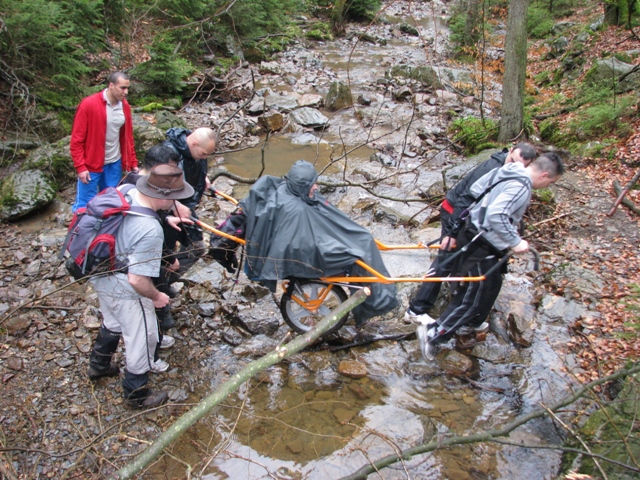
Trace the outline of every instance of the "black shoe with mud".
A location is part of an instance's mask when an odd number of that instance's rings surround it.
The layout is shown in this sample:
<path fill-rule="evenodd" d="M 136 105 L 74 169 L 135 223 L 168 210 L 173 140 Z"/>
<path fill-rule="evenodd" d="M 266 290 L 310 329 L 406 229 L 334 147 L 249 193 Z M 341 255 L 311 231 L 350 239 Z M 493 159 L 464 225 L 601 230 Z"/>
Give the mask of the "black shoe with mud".
<path fill-rule="evenodd" d="M 132 398 L 125 399 L 124 403 L 127 408 L 134 409 L 143 409 L 156 407 L 165 403 L 168 398 L 168 393 L 164 391 L 159 391 L 147 390 L 143 395 Z"/>

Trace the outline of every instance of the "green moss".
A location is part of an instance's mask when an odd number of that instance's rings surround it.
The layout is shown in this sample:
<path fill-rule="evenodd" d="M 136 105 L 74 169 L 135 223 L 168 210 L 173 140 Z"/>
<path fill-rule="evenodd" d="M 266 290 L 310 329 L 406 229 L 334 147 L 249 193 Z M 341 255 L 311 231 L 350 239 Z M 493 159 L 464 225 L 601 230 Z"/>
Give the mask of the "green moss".
<path fill-rule="evenodd" d="M 474 154 L 486 148 L 492 148 L 496 146 L 498 131 L 498 125 L 496 121 L 491 119 L 485 119 L 484 122 L 479 118 L 473 117 L 456 118 L 449 127 L 449 131 L 453 136 L 453 141 L 462 144 L 466 154 Z"/>
<path fill-rule="evenodd" d="M 163 107 L 162 103 L 154 102 L 152 102 L 145 105 L 140 108 L 140 111 L 146 113 L 152 113 L 159 110 L 163 108 Z"/>
<path fill-rule="evenodd" d="M 310 30 L 306 32 L 306 37 L 311 40 L 322 41 L 331 40 L 333 39 L 333 35 L 331 30 L 331 26 L 327 23 L 323 22 L 317 22 L 310 26 Z"/>

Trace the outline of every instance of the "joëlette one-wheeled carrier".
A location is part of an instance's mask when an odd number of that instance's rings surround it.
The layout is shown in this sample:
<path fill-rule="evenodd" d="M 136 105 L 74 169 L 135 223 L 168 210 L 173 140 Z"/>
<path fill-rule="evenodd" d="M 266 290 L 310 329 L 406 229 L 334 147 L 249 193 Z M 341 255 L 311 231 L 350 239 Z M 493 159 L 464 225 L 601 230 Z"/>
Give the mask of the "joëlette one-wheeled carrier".
<path fill-rule="evenodd" d="M 412 283 L 437 282 L 481 282 L 494 271 L 502 266 L 508 259 L 510 255 L 506 255 L 492 268 L 483 275 L 470 277 L 438 277 L 434 276 L 414 277 L 390 277 L 382 274 L 361 260 L 356 260 L 355 264 L 371 275 L 367 276 L 352 276 L 348 275 L 323 277 L 315 279 L 303 278 L 287 278 L 282 281 L 283 294 L 280 300 L 280 310 L 284 320 L 296 332 L 305 333 L 315 326 L 320 320 L 348 298 L 348 292 L 352 289 L 362 288 L 362 283 L 381 283 L 386 284 L 407 282 Z M 387 245 L 375 239 L 379 251 L 439 249 L 439 245 L 419 243 L 415 245 Z M 223 232 L 199 220 L 193 219 L 199 226 L 213 234 L 230 239 L 242 245 L 246 245 L 246 240 Z M 348 315 L 344 315 L 330 332 L 339 330 L 348 319 Z M 216 190 L 215 194 L 237 205 L 237 200 Z"/>

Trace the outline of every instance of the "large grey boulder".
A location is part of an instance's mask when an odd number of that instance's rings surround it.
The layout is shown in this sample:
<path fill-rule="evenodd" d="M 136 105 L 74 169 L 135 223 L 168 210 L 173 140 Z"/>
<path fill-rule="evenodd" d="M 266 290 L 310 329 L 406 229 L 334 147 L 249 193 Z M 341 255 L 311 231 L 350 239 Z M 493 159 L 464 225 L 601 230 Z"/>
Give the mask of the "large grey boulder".
<path fill-rule="evenodd" d="M 13 173 L 6 177 L 0 185 L 0 219 L 9 221 L 18 219 L 49 204 L 55 198 L 56 190 L 54 183 L 50 180 L 44 172 L 40 170 L 27 170 Z"/>
<path fill-rule="evenodd" d="M 22 171 L 38 170 L 49 176 L 61 189 L 74 184 L 76 180 L 76 174 L 71 157 L 69 148 L 70 142 L 70 135 L 57 142 L 41 146 L 31 152 L 21 167 Z"/>
<path fill-rule="evenodd" d="M 353 100 L 350 88 L 344 82 L 332 82 L 330 86 L 329 91 L 325 100 L 325 107 L 331 111 L 335 111 L 352 106 L 353 104 Z"/>
<path fill-rule="evenodd" d="M 156 126 L 147 121 L 139 115 L 133 114 L 133 129 L 135 150 L 139 165 L 141 165 L 145 154 L 148 149 L 155 145 L 162 142 L 166 139 L 165 132 L 167 130 L 162 130 Z"/>
<path fill-rule="evenodd" d="M 613 84 L 614 81 L 617 82 L 616 89 L 619 92 L 624 92 L 640 88 L 640 71 L 636 71 L 628 75 L 621 81 L 617 80 L 629 72 L 634 68 L 634 65 L 623 62 L 613 57 L 608 58 L 597 60 L 587 74 L 584 80 L 592 84 L 601 84 L 605 83 Z"/>
<path fill-rule="evenodd" d="M 399 77 L 412 79 L 418 81 L 428 87 L 435 89 L 439 89 L 444 88 L 438 74 L 431 66 L 422 66 L 414 67 L 407 65 L 398 65 L 393 67 L 388 71 L 387 75 L 391 77 Z"/>
<path fill-rule="evenodd" d="M 328 125 L 329 122 L 327 117 L 314 108 L 304 107 L 293 111 L 290 114 L 291 119 L 298 125 L 315 129 L 322 128 Z"/>

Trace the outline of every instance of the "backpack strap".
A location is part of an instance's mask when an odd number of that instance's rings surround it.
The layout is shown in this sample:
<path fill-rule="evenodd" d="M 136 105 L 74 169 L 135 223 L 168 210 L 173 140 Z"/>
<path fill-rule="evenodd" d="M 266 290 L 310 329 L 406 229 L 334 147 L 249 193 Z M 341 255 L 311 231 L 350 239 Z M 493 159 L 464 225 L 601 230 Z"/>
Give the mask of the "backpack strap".
<path fill-rule="evenodd" d="M 135 185 L 131 184 L 126 184 L 117 188 L 123 195 L 129 204 L 130 208 L 127 214 L 132 214 L 140 216 L 152 217 L 161 222 L 161 219 L 157 212 L 150 208 L 146 207 L 139 206 L 135 206 L 131 205 L 133 199 L 129 192 L 135 188 Z"/>

